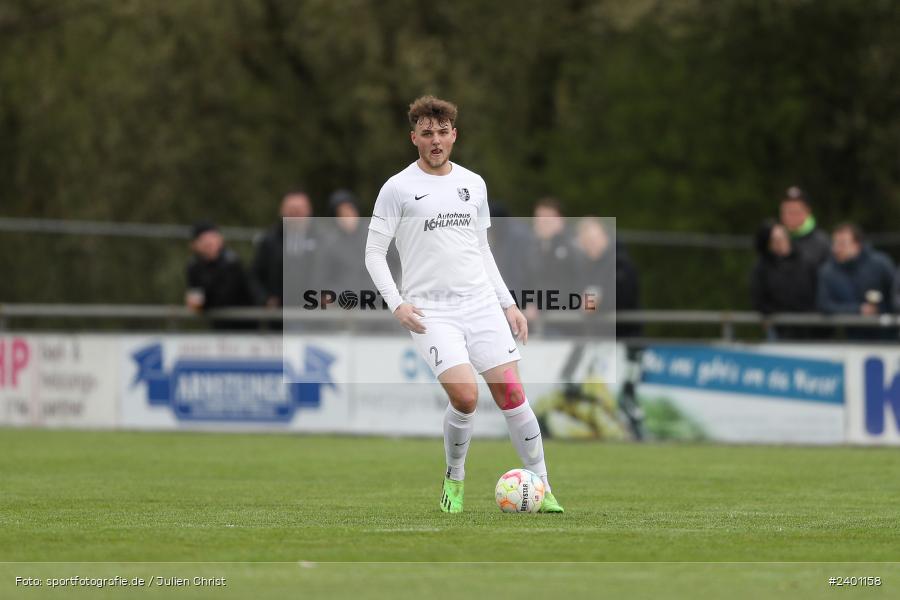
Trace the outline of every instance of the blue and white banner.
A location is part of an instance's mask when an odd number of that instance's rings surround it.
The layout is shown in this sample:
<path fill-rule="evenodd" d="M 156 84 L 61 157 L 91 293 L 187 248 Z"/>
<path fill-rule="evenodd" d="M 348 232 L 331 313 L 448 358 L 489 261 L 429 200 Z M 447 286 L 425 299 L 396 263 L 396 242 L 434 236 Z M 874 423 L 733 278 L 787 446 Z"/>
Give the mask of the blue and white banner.
<path fill-rule="evenodd" d="M 840 361 L 807 354 L 796 348 L 786 351 L 775 345 L 746 348 L 734 347 L 660 345 L 647 348 L 642 356 L 642 382 L 638 389 L 641 404 L 648 415 L 648 427 L 667 433 L 666 438 L 755 443 L 807 443 L 822 444 L 841 443 L 844 439 L 844 364 Z M 654 415 L 664 415 L 667 421 L 656 425 L 653 421 Z"/>
<path fill-rule="evenodd" d="M 201 427 L 206 428 L 296 428 L 299 421 L 310 431 L 333 431 L 331 424 L 347 418 L 347 410 L 338 381 L 347 366 L 335 345 L 326 339 L 308 339 L 286 360 L 280 336 L 171 335 L 159 337 L 125 337 L 122 350 L 121 417 L 123 426 L 137 428 Z"/>
<path fill-rule="evenodd" d="M 146 384 L 148 405 L 170 407 L 176 419 L 188 421 L 233 421 L 287 423 L 293 419 L 296 410 L 301 407 L 317 408 L 321 405 L 322 387 L 336 387 L 331 378 L 330 369 L 336 357 L 324 349 L 311 344 L 305 348 L 304 369 L 295 374 L 291 365 L 279 359 L 179 358 L 168 373 L 163 368 L 163 348 L 161 343 L 154 343 L 131 354 L 138 370 L 132 385 Z"/>
<path fill-rule="evenodd" d="M 844 398 L 843 382 L 844 372 L 841 362 L 766 354 L 713 347 L 687 346 L 653 346 L 644 351 L 642 363 L 644 383 L 767 397 L 837 404 L 843 404 Z"/>

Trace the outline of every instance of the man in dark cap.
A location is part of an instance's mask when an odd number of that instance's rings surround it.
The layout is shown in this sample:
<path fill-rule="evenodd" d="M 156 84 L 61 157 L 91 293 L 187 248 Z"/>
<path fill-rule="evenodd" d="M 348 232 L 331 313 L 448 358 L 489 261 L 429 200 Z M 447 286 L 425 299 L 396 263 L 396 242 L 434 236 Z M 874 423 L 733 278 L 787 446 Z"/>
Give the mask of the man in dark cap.
<path fill-rule="evenodd" d="M 193 226 L 191 247 L 193 254 L 186 267 L 187 291 L 185 301 L 190 308 L 198 311 L 226 307 L 250 306 L 254 304 L 255 296 L 249 279 L 238 255 L 233 251 L 225 247 L 223 237 L 216 225 L 208 221 L 200 221 Z M 235 322 L 214 321 L 212 325 L 216 328 L 243 328 L 246 324 Z"/>
<path fill-rule="evenodd" d="M 364 255 L 367 236 L 367 223 L 363 223 L 360 217 L 358 200 L 352 192 L 345 189 L 339 189 L 330 195 L 329 206 L 334 216 L 333 226 L 323 240 L 322 249 L 318 254 L 316 272 L 321 285 L 338 293 L 346 290 L 358 293 L 363 289 L 371 287 L 371 282 L 364 262 L 359 258 Z"/>
<path fill-rule="evenodd" d="M 780 221 L 788 231 L 794 251 L 803 259 L 818 267 L 822 265 L 829 257 L 831 253 L 831 245 L 828 233 L 817 227 L 816 220 L 812 213 L 810 201 L 806 192 L 797 186 L 791 186 L 786 191 L 780 205 Z"/>

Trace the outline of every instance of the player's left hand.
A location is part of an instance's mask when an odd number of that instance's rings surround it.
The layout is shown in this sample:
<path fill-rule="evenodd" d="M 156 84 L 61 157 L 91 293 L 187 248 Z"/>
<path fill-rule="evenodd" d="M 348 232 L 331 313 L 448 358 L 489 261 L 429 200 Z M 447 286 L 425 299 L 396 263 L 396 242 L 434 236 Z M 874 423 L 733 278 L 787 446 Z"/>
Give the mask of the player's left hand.
<path fill-rule="evenodd" d="M 527 343 L 528 331 L 528 325 L 527 320 L 517 306 L 514 304 L 505 309 L 506 317 L 517 340 Z"/>

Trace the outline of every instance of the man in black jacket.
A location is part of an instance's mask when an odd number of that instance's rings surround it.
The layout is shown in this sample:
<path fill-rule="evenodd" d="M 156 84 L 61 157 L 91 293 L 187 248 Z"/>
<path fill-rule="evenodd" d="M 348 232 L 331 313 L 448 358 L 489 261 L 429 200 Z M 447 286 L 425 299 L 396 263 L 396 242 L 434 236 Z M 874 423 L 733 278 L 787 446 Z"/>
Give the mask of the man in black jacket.
<path fill-rule="evenodd" d="M 534 210 L 532 223 L 533 229 L 533 238 L 529 246 L 522 249 L 522 257 L 525 261 L 524 288 L 549 292 L 557 292 L 561 298 L 568 298 L 569 293 L 576 293 L 580 291 L 577 286 L 577 271 L 574 245 L 563 214 L 561 204 L 556 198 L 546 197 L 537 201 Z M 530 303 L 522 309 L 527 318 L 533 320 L 541 315 L 535 303 Z M 554 335 L 565 333 L 565 329 L 556 325 L 544 327 L 544 335 Z M 524 292 L 521 299 L 517 294 L 516 298 L 520 303 L 524 301 Z"/>
<path fill-rule="evenodd" d="M 900 269 L 898 269 L 895 275 L 894 280 L 893 294 L 894 310 L 895 313 L 900 313 Z"/>
<path fill-rule="evenodd" d="M 271 308 L 280 308 L 283 303 L 283 258 L 286 253 L 290 259 L 291 274 L 301 280 L 307 280 L 313 268 L 315 255 L 319 242 L 316 228 L 312 219 L 313 209 L 309 195 L 303 190 L 295 190 L 284 195 L 280 209 L 281 218 L 257 240 L 252 272 L 254 278 L 265 297 L 265 305 Z M 285 239 L 284 218 L 291 218 L 290 234 L 287 238 L 289 243 L 285 248 Z"/>
<path fill-rule="evenodd" d="M 786 229 L 783 225 L 772 220 L 767 220 L 758 229 L 755 240 L 758 257 L 751 276 L 751 296 L 753 308 L 764 315 L 776 313 L 807 313 L 816 311 L 817 266 L 810 261 L 803 258 L 796 252 Z M 785 338 L 815 337 L 818 332 L 810 328 L 791 326 L 780 326 L 767 331 L 771 336 Z"/>
<path fill-rule="evenodd" d="M 251 283 L 237 254 L 224 246 L 224 237 L 212 222 L 197 222 L 193 227 L 191 248 L 193 252 L 186 269 L 187 290 L 185 302 L 191 308 L 199 311 L 217 308 L 249 306 L 254 304 L 255 297 Z M 248 324 L 238 322 L 214 321 L 212 325 L 216 328 L 242 329 Z"/>
<path fill-rule="evenodd" d="M 818 279 L 817 304 L 823 312 L 831 314 L 850 314 L 871 316 L 892 312 L 892 302 L 894 267 L 890 258 L 884 254 L 864 245 L 860 228 L 853 224 L 845 223 L 835 228 L 832 237 L 833 256 L 820 268 Z M 896 336 L 896 331 L 872 329 L 848 328 L 848 337 L 866 339 Z"/>
<path fill-rule="evenodd" d="M 600 218 L 588 216 L 578 222 L 576 264 L 579 287 L 584 293 L 586 305 L 589 311 L 595 311 L 598 315 L 607 314 L 611 310 L 635 310 L 639 308 L 639 290 L 638 271 L 625 250 L 618 242 L 610 239 L 610 235 Z M 641 325 L 634 323 L 616 323 L 615 330 L 616 337 L 635 337 L 641 334 Z M 589 324 L 588 331 L 597 329 Z"/>

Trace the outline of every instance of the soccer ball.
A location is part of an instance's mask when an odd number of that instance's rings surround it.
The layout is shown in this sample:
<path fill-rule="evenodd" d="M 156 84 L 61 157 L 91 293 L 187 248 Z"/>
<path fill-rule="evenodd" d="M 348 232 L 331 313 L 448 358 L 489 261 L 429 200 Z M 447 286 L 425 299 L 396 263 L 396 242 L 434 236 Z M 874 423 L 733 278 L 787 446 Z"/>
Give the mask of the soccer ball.
<path fill-rule="evenodd" d="M 539 476 L 532 472 L 524 469 L 512 469 L 501 476 L 495 488 L 495 498 L 500 509 L 504 512 L 519 512 L 534 513 L 538 512 L 542 504 L 545 493 L 544 485 Z"/>

